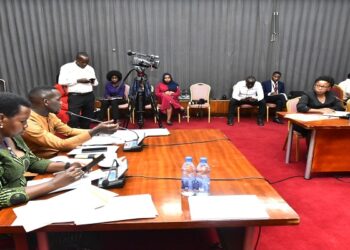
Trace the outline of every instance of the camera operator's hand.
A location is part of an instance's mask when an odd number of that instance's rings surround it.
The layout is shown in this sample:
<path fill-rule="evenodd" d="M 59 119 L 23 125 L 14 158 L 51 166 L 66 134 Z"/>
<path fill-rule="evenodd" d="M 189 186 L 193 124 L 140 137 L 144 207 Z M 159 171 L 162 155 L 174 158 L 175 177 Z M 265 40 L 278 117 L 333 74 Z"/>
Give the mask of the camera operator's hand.
<path fill-rule="evenodd" d="M 84 83 L 89 84 L 94 82 L 91 82 L 91 79 L 83 78 L 79 79 L 76 81 L 79 83 Z"/>
<path fill-rule="evenodd" d="M 89 131 L 90 135 L 93 136 L 99 133 L 112 134 L 118 130 L 119 126 L 119 124 L 118 123 L 114 123 L 112 119 L 111 121 L 109 121 L 103 122 L 98 125 Z"/>

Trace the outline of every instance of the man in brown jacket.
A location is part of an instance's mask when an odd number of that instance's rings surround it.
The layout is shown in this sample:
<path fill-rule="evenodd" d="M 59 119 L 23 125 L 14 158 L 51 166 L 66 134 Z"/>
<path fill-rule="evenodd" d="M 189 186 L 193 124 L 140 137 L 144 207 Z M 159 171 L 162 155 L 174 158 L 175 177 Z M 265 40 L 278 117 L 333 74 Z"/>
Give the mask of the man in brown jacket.
<path fill-rule="evenodd" d="M 31 90 L 28 96 L 32 104 L 32 111 L 29 119 L 28 120 L 28 125 L 23 136 L 24 139 L 27 144 L 36 155 L 43 158 L 50 158 L 57 155 L 61 151 L 68 151 L 75 148 L 91 138 L 93 136 L 99 133 L 111 134 L 117 131 L 118 127 L 118 124 L 114 124 L 113 121 L 102 122 L 92 129 L 78 129 L 69 127 L 69 126 L 61 121 L 56 115 L 61 109 L 61 94 L 53 87 L 44 86 L 40 87 L 37 87 Z M 60 138 L 57 134 L 63 135 L 66 138 Z"/>

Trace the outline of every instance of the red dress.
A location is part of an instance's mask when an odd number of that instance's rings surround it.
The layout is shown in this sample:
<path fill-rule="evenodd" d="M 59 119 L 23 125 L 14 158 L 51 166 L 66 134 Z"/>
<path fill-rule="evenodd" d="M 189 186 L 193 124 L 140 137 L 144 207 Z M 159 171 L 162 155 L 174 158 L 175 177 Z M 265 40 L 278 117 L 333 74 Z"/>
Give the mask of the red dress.
<path fill-rule="evenodd" d="M 158 102 L 159 105 L 160 103 L 160 111 L 164 113 L 166 113 L 167 108 L 168 110 L 172 105 L 173 109 L 180 109 L 181 107 L 181 105 L 178 98 L 180 94 L 180 89 L 178 86 L 175 92 L 171 95 L 166 95 L 165 92 L 168 91 L 168 85 L 162 82 L 161 82 L 159 83 L 158 83 L 155 90 L 155 94 L 157 98 Z"/>

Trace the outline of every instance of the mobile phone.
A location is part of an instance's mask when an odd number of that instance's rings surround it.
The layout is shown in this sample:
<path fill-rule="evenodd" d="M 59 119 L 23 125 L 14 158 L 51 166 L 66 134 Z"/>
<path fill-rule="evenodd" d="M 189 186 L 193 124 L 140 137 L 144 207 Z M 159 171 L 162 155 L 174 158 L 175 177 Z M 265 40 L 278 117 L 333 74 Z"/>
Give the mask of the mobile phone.
<path fill-rule="evenodd" d="M 97 152 L 95 153 L 102 152 L 107 152 L 107 147 L 90 147 L 88 148 L 82 148 L 82 152 L 81 150 L 82 153 L 86 153 Z"/>
<path fill-rule="evenodd" d="M 95 158 L 89 163 L 80 169 L 85 172 L 89 172 L 93 166 L 97 165 L 97 164 L 105 158 L 105 155 L 104 154 L 100 154 L 99 156 Z"/>

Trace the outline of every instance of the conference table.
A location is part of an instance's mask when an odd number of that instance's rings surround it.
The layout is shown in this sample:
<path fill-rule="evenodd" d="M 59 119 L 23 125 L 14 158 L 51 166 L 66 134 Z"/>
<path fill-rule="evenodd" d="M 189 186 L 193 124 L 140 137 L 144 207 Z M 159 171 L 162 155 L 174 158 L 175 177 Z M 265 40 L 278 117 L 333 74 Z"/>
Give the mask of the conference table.
<path fill-rule="evenodd" d="M 287 117 L 291 124 L 288 133 L 287 147 L 285 159 L 286 164 L 290 163 L 290 159 L 293 135 L 293 126 L 297 125 L 309 130 L 311 131 L 310 141 L 308 146 L 307 161 L 304 175 L 305 179 L 310 179 L 312 173 L 331 172 L 345 172 L 350 171 L 350 155 L 348 150 L 350 134 L 350 121 L 346 119 L 334 118 L 326 118 L 323 115 L 323 119 L 319 120 L 314 120 L 308 121 Z M 279 112 L 279 114 L 286 118 L 287 112 Z"/>
<path fill-rule="evenodd" d="M 126 156 L 128 163 L 127 181 L 124 187 L 120 189 L 114 189 L 119 195 L 150 194 L 157 210 L 159 215 L 152 219 L 141 219 L 79 226 L 69 223 L 53 224 L 35 231 L 40 243 L 39 248 L 48 249 L 45 245 L 47 232 L 94 231 L 100 231 L 172 229 L 221 228 L 233 228 L 242 230 L 243 234 L 237 236 L 242 243 L 242 249 L 252 249 L 257 236 L 257 229 L 262 226 L 299 225 L 299 216 L 264 178 L 246 158 L 220 130 L 210 129 L 197 129 L 193 130 L 171 130 L 170 136 L 152 137 L 145 138 L 143 152 L 124 152 L 119 148 L 118 157 Z M 211 169 L 211 195 L 256 195 L 262 203 L 268 214 L 268 218 L 260 219 L 229 219 L 207 220 L 191 220 L 188 198 L 181 195 L 181 167 L 186 156 L 192 156 L 196 165 L 200 157 L 206 156 Z M 0 233 L 13 234 L 17 249 L 28 249 L 25 230 L 20 226 L 10 226 L 16 217 L 11 207 L 0 210 Z"/>

